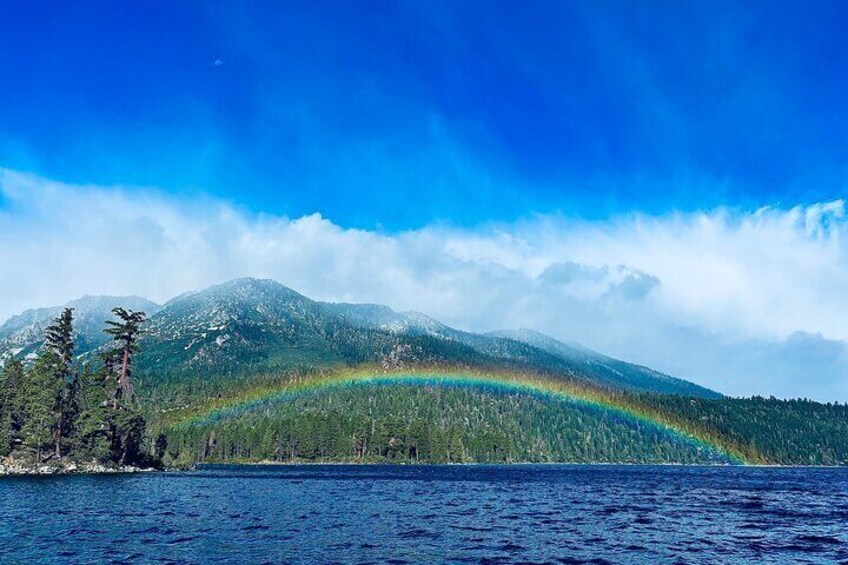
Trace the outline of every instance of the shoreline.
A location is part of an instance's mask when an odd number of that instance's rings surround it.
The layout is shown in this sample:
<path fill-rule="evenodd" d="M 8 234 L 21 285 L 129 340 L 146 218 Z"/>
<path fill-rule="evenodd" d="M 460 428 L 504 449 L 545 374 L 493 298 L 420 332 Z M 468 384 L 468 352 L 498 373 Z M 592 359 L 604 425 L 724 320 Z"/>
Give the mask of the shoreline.
<path fill-rule="evenodd" d="M 456 467 L 482 467 L 486 466 L 509 467 L 534 466 L 563 466 L 586 467 L 617 466 L 640 467 L 676 467 L 709 468 L 775 468 L 798 469 L 848 469 L 848 465 L 795 465 L 773 464 L 683 463 L 664 463 L 604 462 L 527 462 L 493 463 L 472 462 L 456 463 L 390 462 L 370 461 L 366 462 L 344 461 L 239 461 L 237 462 L 217 462 L 197 463 L 193 469 L 212 466 L 362 466 L 431 467 L 443 466 Z"/>
<path fill-rule="evenodd" d="M 231 463 L 222 462 L 218 463 L 203 463 L 190 468 L 159 469 L 130 466 L 110 466 L 88 463 L 59 466 L 52 465 L 30 466 L 18 465 L 10 466 L 0 463 L 0 478 L 102 475 L 119 475 L 174 472 L 187 473 L 201 471 L 205 468 L 221 466 L 236 467 L 385 467 L 545 467 L 662 467 L 687 468 L 748 468 L 771 469 L 844 469 L 848 467 L 836 465 L 753 465 L 658 463 L 596 463 L 552 462 L 536 463 L 532 462 L 510 463 L 394 463 L 369 462 L 365 463 L 341 462 L 245 462 Z"/>
<path fill-rule="evenodd" d="M 765 464 L 737 465 L 725 463 L 680 463 L 666 462 L 662 463 L 610 462 L 521 462 L 499 463 L 466 462 L 442 463 L 416 462 L 366 461 L 275 461 L 271 460 L 197 463 L 190 467 L 157 468 L 128 465 L 107 465 L 94 461 L 84 462 L 66 459 L 46 461 L 39 464 L 7 457 L 0 459 L 0 479 L 7 477 L 32 477 L 86 475 L 108 475 L 162 472 L 189 472 L 200 471 L 206 468 L 222 466 L 247 467 L 383 467 L 516 467 L 620 467 L 733 468 L 839 469 L 848 467 L 837 465 L 795 465 Z"/>
<path fill-rule="evenodd" d="M 129 474 L 155 472 L 159 469 L 138 467 L 130 465 L 105 465 L 96 461 L 81 462 L 70 460 L 49 461 L 36 464 L 29 461 L 25 462 L 10 458 L 0 459 L 0 477 L 51 476 L 114 474 Z"/>

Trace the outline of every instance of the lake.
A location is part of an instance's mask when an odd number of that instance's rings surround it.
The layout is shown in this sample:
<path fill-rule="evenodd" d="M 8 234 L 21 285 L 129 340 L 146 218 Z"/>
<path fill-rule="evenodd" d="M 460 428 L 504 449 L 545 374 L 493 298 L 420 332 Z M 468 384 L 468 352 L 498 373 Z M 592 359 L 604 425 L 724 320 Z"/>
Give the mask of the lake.
<path fill-rule="evenodd" d="M 848 560 L 848 469 L 810 468 L 525 465 L 509 466 L 325 466 L 211 466 L 192 473 L 14 478 L 0 479 L 0 562 L 5 563 L 469 563 L 830 563 Z"/>

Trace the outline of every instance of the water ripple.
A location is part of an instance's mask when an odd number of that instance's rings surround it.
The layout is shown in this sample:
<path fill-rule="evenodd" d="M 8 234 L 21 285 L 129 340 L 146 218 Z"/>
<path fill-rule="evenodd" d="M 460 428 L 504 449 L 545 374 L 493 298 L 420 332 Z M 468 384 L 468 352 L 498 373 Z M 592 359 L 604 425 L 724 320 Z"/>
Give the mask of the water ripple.
<path fill-rule="evenodd" d="M 848 560 L 848 540 L 845 525 L 848 514 L 848 470 L 629 466 L 402 467 L 312 466 L 270 467 L 220 467 L 194 473 L 91 477 L 11 478 L 0 481 L 0 563 L 312 563 L 365 564 L 504 563 L 573 564 L 828 563 Z"/>

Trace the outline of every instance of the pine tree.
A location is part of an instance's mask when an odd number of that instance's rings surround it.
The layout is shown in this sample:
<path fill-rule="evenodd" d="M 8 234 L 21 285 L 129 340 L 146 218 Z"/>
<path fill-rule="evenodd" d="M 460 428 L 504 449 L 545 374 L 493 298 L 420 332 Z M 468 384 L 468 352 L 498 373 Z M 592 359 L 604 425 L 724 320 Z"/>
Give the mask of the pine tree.
<path fill-rule="evenodd" d="M 61 369 L 69 373 L 73 355 L 74 348 L 73 333 L 73 308 L 65 308 L 62 312 L 45 331 L 45 344 L 48 350 L 56 354 L 59 358 Z"/>
<path fill-rule="evenodd" d="M 131 378 L 132 355 L 137 351 L 137 339 L 140 333 L 140 326 L 146 319 L 146 314 L 140 311 L 136 312 L 119 307 L 115 307 L 112 311 L 121 321 L 107 321 L 108 328 L 104 331 L 112 336 L 118 346 L 115 352 L 119 354 L 120 358 L 117 389 L 115 394 L 114 405 L 116 409 L 120 399 L 131 400 L 133 389 Z"/>
<path fill-rule="evenodd" d="M 142 445 L 146 424 L 144 417 L 137 410 L 124 408 L 125 409 L 111 410 L 108 416 L 108 420 L 110 427 L 110 457 L 113 462 L 124 464 L 131 464 L 138 463 L 142 457 Z"/>
<path fill-rule="evenodd" d="M 104 462 L 108 461 L 111 455 L 110 417 L 112 410 L 109 399 L 110 395 L 108 388 L 107 372 L 105 368 L 99 371 L 93 371 L 87 363 L 83 368 L 80 378 L 79 403 L 79 416 L 77 420 L 75 432 L 77 439 L 76 447 L 79 455 L 94 458 Z"/>
<path fill-rule="evenodd" d="M 21 429 L 21 439 L 24 446 L 36 453 L 39 461 L 45 451 L 55 451 L 55 437 L 54 433 L 59 427 L 59 414 L 56 408 L 57 399 L 62 397 L 62 383 L 55 377 L 60 368 L 60 361 L 56 354 L 48 350 L 44 350 L 37 358 L 35 364 L 26 374 L 22 390 L 23 402 L 23 421 Z"/>
<path fill-rule="evenodd" d="M 0 450 L 7 444 L 9 452 L 14 451 L 21 441 L 20 434 L 25 415 L 24 396 L 23 391 L 25 375 L 23 364 L 18 360 L 14 358 L 7 361 L 3 373 L 3 399 L 4 407 L 2 411 L 3 415 L 0 422 L 0 437 Z"/>
<path fill-rule="evenodd" d="M 78 411 L 78 400 L 77 396 L 79 387 L 78 376 L 73 370 L 72 364 L 75 345 L 73 338 L 73 308 L 65 308 L 62 312 L 47 329 L 45 335 L 45 344 L 47 352 L 54 356 L 56 365 L 54 377 L 59 383 L 51 388 L 56 391 L 56 396 L 52 404 L 54 415 L 54 422 L 52 432 L 55 457 L 61 457 L 63 440 L 68 440 L 73 431 L 74 421 Z"/>
<path fill-rule="evenodd" d="M 146 321 L 146 314 L 118 307 L 111 310 L 120 321 L 106 321 L 108 327 L 104 331 L 112 336 L 116 346 L 114 350 L 104 356 L 104 365 L 105 381 L 111 385 L 117 377 L 117 384 L 112 397 L 112 410 L 105 415 L 109 431 L 109 449 L 111 461 L 130 464 L 140 461 L 142 454 L 142 445 L 146 424 L 145 420 L 131 401 L 133 396 L 132 371 L 133 354 L 138 351 L 137 340 L 141 333 L 140 326 Z"/>

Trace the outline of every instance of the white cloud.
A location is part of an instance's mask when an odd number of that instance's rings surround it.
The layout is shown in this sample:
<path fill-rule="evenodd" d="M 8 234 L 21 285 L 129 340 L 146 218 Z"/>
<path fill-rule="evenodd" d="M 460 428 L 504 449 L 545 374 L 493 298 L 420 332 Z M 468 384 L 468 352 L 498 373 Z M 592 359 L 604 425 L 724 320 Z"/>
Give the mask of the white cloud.
<path fill-rule="evenodd" d="M 139 294 L 161 302 L 184 291 L 242 276 L 271 277 L 317 299 L 384 303 L 401 310 L 418 309 L 453 325 L 474 330 L 527 326 L 686 377 L 729 393 L 848 399 L 848 310 L 845 205 L 840 201 L 786 209 L 768 207 L 751 212 L 722 209 L 701 213 L 658 216 L 631 215 L 606 221 L 580 222 L 553 216 L 532 217 L 517 223 L 458 228 L 441 225 L 395 234 L 345 229 L 316 214 L 296 219 L 251 214 L 215 200 L 179 199 L 150 190 L 67 185 L 12 171 L 0 169 L 0 319 L 29 307 L 57 304 L 85 294 Z"/>

